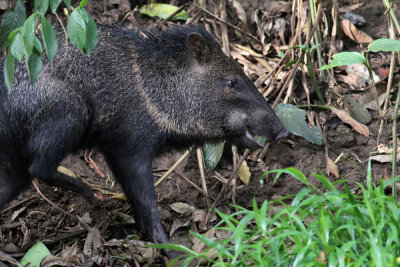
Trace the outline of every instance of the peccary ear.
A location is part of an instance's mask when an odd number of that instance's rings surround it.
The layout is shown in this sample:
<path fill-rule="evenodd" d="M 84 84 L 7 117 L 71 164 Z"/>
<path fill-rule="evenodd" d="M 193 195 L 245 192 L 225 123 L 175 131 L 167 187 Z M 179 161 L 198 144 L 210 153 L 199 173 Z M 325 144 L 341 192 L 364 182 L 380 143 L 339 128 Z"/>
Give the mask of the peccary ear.
<path fill-rule="evenodd" d="M 200 63 L 202 63 L 206 61 L 209 56 L 210 52 L 209 46 L 204 38 L 204 37 L 197 33 L 190 33 L 187 38 L 187 43 L 189 50 L 194 58 Z"/>

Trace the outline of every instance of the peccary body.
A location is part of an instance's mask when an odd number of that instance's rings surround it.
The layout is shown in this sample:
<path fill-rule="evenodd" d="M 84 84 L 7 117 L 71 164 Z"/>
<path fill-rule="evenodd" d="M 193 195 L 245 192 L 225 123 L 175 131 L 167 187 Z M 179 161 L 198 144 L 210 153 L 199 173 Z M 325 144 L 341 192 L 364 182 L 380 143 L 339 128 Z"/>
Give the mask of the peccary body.
<path fill-rule="evenodd" d="M 96 201 L 91 189 L 79 180 L 57 172 L 57 166 L 66 155 L 79 149 L 97 146 L 105 156 L 116 178 L 121 184 L 134 210 L 136 220 L 154 242 L 167 242 L 157 207 L 152 170 L 152 159 L 162 152 L 173 148 L 180 149 L 226 139 L 249 148 L 258 147 L 254 134 L 276 139 L 286 134 L 286 130 L 267 103 L 235 61 L 224 55 L 216 41 L 199 25 L 169 27 L 165 30 L 125 30 L 113 27 L 99 26 L 99 43 L 89 57 L 70 46 L 64 47 L 63 33 L 58 33 L 59 49 L 52 66 L 45 62 L 37 84 L 32 88 L 24 65 L 17 63 L 14 84 L 11 92 L 7 97 L 3 74 L 4 59 L 0 60 L 0 91 L 1 96 L 0 137 L 0 208 L 4 207 L 34 176 L 52 185 L 71 190 L 82 195 L 90 201 Z"/>

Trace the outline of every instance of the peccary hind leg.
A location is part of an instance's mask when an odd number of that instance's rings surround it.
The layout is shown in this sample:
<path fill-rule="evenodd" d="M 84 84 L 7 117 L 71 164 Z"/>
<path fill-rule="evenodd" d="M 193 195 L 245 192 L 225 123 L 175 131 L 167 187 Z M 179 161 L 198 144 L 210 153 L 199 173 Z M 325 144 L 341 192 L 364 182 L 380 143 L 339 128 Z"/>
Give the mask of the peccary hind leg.
<path fill-rule="evenodd" d="M 97 199 L 90 188 L 80 180 L 61 173 L 57 171 L 57 167 L 63 158 L 72 151 L 79 147 L 79 144 L 84 133 L 87 122 L 84 110 L 79 110 L 74 113 L 58 115 L 60 113 L 52 111 L 54 115 L 50 118 L 37 119 L 38 121 L 45 122 L 45 127 L 38 126 L 34 132 L 28 143 L 28 147 L 32 159 L 32 163 L 29 168 L 29 172 L 32 177 L 36 177 L 41 180 L 52 186 L 59 187 L 65 189 L 70 190 L 83 196 L 90 202 L 95 203 Z M 43 114 L 49 114 L 44 111 Z"/>
<path fill-rule="evenodd" d="M 5 207 L 5 205 L 23 189 L 24 189 L 29 182 L 28 174 L 23 175 L 14 173 L 6 164 L 4 161 L 0 165 L 0 210 Z"/>

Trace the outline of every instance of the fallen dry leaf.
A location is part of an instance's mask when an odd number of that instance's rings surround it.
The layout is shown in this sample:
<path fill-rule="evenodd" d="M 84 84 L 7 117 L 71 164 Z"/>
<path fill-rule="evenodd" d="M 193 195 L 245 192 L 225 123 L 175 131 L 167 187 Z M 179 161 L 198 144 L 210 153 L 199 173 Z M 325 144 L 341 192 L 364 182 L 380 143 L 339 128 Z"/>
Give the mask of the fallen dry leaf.
<path fill-rule="evenodd" d="M 328 172 L 331 174 L 337 179 L 339 178 L 339 171 L 338 167 L 331 158 L 327 155 L 325 155 L 326 159 L 326 163 Z"/>
<path fill-rule="evenodd" d="M 192 212 L 196 210 L 196 208 L 186 203 L 181 202 L 177 202 L 170 205 L 171 209 L 178 213 L 185 215 L 189 215 L 193 213 Z"/>
<path fill-rule="evenodd" d="M 249 168 L 246 161 L 243 161 L 240 167 L 239 166 L 238 175 L 239 177 L 244 184 L 248 185 L 251 175 Z"/>
<path fill-rule="evenodd" d="M 358 122 L 349 115 L 345 110 L 341 110 L 334 107 L 331 107 L 332 112 L 336 114 L 342 121 L 352 126 L 353 129 L 359 133 L 367 137 L 369 136 L 369 130 L 367 126 L 363 124 Z"/>
<path fill-rule="evenodd" d="M 368 34 L 361 30 L 360 30 L 348 20 L 344 19 L 340 21 L 340 27 L 344 34 L 350 38 L 352 40 L 358 43 L 363 44 L 372 42 L 373 40 Z"/>
<path fill-rule="evenodd" d="M 246 31 L 247 29 L 247 20 L 246 13 L 243 7 L 238 1 L 234 0 L 232 2 L 232 4 L 235 9 L 236 13 L 238 17 L 241 22 L 241 26 L 242 30 Z"/>

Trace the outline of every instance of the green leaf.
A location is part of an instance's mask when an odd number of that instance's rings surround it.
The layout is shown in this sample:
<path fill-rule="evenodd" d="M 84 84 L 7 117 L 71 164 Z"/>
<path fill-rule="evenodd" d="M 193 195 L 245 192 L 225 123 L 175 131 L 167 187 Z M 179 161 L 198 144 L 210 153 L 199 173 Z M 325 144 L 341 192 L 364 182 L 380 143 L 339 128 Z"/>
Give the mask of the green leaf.
<path fill-rule="evenodd" d="M 33 45 L 34 48 L 37 53 L 42 54 L 43 52 L 42 46 L 39 39 L 35 36 L 34 38 Z"/>
<path fill-rule="evenodd" d="M 204 154 L 204 159 L 206 167 L 210 170 L 213 170 L 216 166 L 221 158 L 223 152 L 225 141 L 217 144 L 207 143 L 203 146 Z"/>
<path fill-rule="evenodd" d="M 33 49 L 33 45 L 35 30 L 35 14 L 30 15 L 28 18 L 25 22 L 22 28 L 22 34 L 24 42 L 25 52 L 25 57 L 28 58 L 31 54 Z"/>
<path fill-rule="evenodd" d="M 76 46 L 78 49 L 82 51 L 84 46 L 86 42 L 86 26 L 85 21 L 80 11 L 80 7 L 78 7 L 71 13 L 70 18 L 67 25 L 67 29 L 68 35 L 72 44 Z"/>
<path fill-rule="evenodd" d="M 323 145 L 323 137 L 321 129 L 317 126 L 309 128 L 305 120 L 306 116 L 306 112 L 300 109 L 293 105 L 289 104 L 280 104 L 276 107 L 275 111 L 281 121 L 284 125 L 287 130 L 296 135 L 304 137 L 308 141 L 315 144 L 319 145 Z"/>
<path fill-rule="evenodd" d="M 54 57 L 56 53 L 57 47 L 56 33 L 50 23 L 45 16 L 41 16 L 42 32 L 43 42 L 46 49 L 47 57 L 50 64 L 51 64 Z"/>
<path fill-rule="evenodd" d="M 80 7 L 83 8 L 85 7 L 88 1 L 89 0 L 82 0 L 80 3 Z"/>
<path fill-rule="evenodd" d="M 167 18 L 179 8 L 176 6 L 171 5 L 167 4 L 148 4 L 150 5 L 145 5 L 141 7 L 140 12 L 142 14 L 149 15 L 147 16 L 153 17 L 157 16 L 163 19 Z M 187 20 L 191 17 L 190 16 L 185 10 L 183 10 L 176 15 L 171 19 L 176 20 Z"/>
<path fill-rule="evenodd" d="M 5 62 L 4 69 L 4 76 L 5 82 L 7 86 L 9 92 L 11 91 L 14 77 L 14 57 L 13 57 L 11 52 L 9 48 Z"/>
<path fill-rule="evenodd" d="M 17 1 L 16 1 L 15 5 L 12 11 L 8 11 L 4 16 L 0 25 L 0 49 L 3 49 L 9 44 L 8 39 L 9 34 L 15 29 L 23 25 L 24 22 L 26 18 L 26 12 L 25 7 L 23 1 L 19 0 Z"/>
<path fill-rule="evenodd" d="M 34 2 L 34 6 L 37 11 L 41 14 L 43 15 L 47 12 L 49 4 L 49 0 L 35 0 Z"/>
<path fill-rule="evenodd" d="M 400 40 L 391 39 L 381 38 L 383 39 L 378 39 L 374 41 L 369 44 L 367 52 L 399 52 L 400 50 Z"/>
<path fill-rule="evenodd" d="M 357 64 L 361 63 L 362 64 L 366 64 L 366 60 L 364 56 L 361 54 L 357 52 L 342 52 L 334 55 L 330 65 L 326 65 L 321 67 L 320 69 L 323 70 L 339 66 L 346 65 Z"/>
<path fill-rule="evenodd" d="M 30 267 L 40 267 L 40 263 L 43 259 L 45 257 L 51 254 L 50 253 L 50 252 L 45 245 L 41 242 L 37 242 L 36 244 L 32 246 L 21 260 L 21 264 L 25 267 L 28 263 Z"/>
<path fill-rule="evenodd" d="M 61 0 L 50 0 L 50 4 L 51 12 L 54 13 L 55 13 L 56 9 L 57 9 L 61 2 Z"/>
<path fill-rule="evenodd" d="M 63 0 L 64 4 L 65 3 L 68 8 L 70 8 L 71 4 L 71 0 Z"/>
<path fill-rule="evenodd" d="M 84 10 L 83 10 L 87 15 L 87 19 L 86 38 L 86 42 L 84 46 L 84 49 L 85 53 L 89 55 L 92 52 L 96 45 L 98 40 L 97 28 L 96 24 L 91 16 Z"/>
<path fill-rule="evenodd" d="M 34 86 L 37 81 L 42 68 L 42 54 L 40 53 L 35 49 L 31 54 L 26 62 L 29 76 L 30 77 L 31 85 Z"/>
<path fill-rule="evenodd" d="M 14 57 L 20 62 L 22 61 L 24 54 L 24 43 L 22 35 L 20 32 L 19 33 L 18 31 L 13 39 L 10 49 L 11 47 L 11 52 Z"/>

